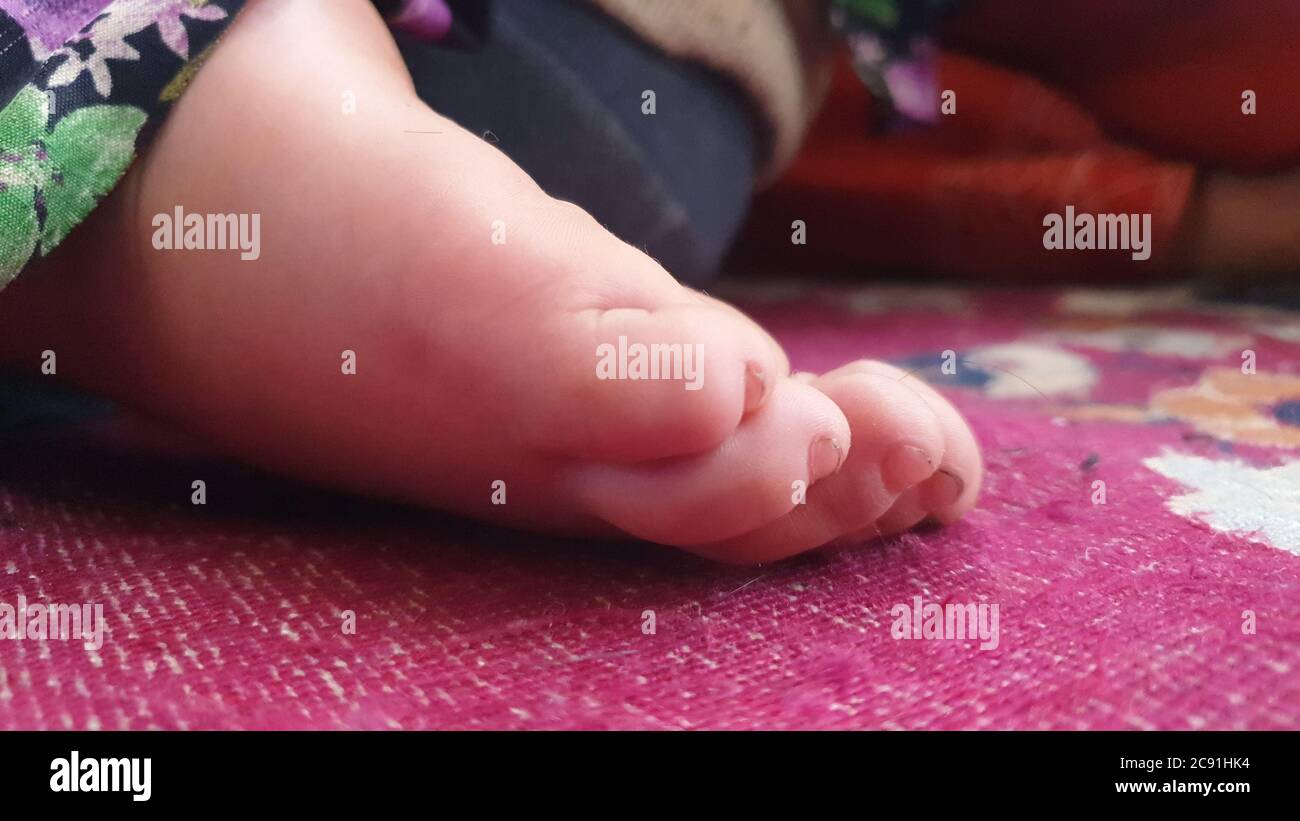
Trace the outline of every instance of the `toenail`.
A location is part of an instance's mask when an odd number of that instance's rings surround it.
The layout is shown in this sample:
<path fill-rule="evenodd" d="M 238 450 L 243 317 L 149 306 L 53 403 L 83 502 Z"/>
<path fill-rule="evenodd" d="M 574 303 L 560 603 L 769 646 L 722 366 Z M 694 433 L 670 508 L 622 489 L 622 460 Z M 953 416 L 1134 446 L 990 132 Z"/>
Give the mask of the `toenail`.
<path fill-rule="evenodd" d="M 745 410 L 750 411 L 760 406 L 766 397 L 767 387 L 767 380 L 765 371 L 759 366 L 752 363 L 747 365 L 745 377 Z"/>
<path fill-rule="evenodd" d="M 954 504 L 960 499 L 965 487 L 965 482 L 960 476 L 946 469 L 941 469 L 925 483 L 925 495 L 926 507 L 933 512 L 937 512 Z"/>
<path fill-rule="evenodd" d="M 899 444 L 887 452 L 882 462 L 881 468 L 882 478 L 888 490 L 896 494 L 916 485 L 925 480 L 935 473 L 935 463 L 926 451 L 913 445 Z"/>
<path fill-rule="evenodd" d="M 810 447 L 809 456 L 810 483 L 814 483 L 835 473 L 841 466 L 843 459 L 843 451 L 836 439 L 829 437 L 823 437 L 814 441 Z"/>

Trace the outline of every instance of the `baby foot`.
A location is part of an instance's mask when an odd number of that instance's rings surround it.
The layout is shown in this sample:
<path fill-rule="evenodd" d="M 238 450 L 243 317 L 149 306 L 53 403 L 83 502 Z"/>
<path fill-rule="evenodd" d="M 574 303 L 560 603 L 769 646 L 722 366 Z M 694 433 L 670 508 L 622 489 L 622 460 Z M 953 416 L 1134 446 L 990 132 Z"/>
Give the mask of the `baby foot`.
<path fill-rule="evenodd" d="M 19 361 L 38 362 L 42 349 L 57 349 L 61 375 L 165 418 L 252 463 L 335 487 L 447 509 L 494 522 L 561 533 L 628 534 L 732 562 L 768 561 L 831 542 L 909 527 L 926 516 L 949 522 L 972 506 L 982 471 L 972 434 L 949 404 L 920 382 L 878 363 L 856 363 L 815 379 L 792 377 L 781 347 L 739 311 L 681 286 L 654 261 L 611 236 L 578 207 L 551 199 L 499 151 L 420 104 L 382 21 L 363 0 L 332 4 L 329 15 L 307 0 L 251 1 L 123 184 L 51 258 L 0 293 L 0 348 Z M 156 217 L 179 207 L 189 214 L 259 214 L 262 231 L 256 260 L 234 251 L 168 251 L 155 248 Z M 354 98 L 356 115 L 341 113 L 340 98 Z"/>

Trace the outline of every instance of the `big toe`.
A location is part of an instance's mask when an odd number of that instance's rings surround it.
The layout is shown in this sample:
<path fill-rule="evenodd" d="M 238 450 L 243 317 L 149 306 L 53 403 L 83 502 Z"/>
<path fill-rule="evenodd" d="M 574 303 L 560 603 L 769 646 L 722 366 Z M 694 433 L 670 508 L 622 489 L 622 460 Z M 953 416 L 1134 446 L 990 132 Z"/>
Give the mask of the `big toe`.
<path fill-rule="evenodd" d="M 774 387 L 770 400 L 743 421 L 730 438 L 716 448 L 697 454 L 634 464 L 590 464 L 578 466 L 571 474 L 577 494 L 595 516 L 640 539 L 680 546 L 714 542 L 746 533 L 784 516 L 804 500 L 809 489 L 837 473 L 852 449 L 850 424 L 839 407 L 827 395 L 806 384 L 784 377 Z"/>
<path fill-rule="evenodd" d="M 550 202 L 540 209 L 548 215 L 521 229 L 509 252 L 520 267 L 543 272 L 565 286 L 546 289 L 518 315 L 518 326 L 529 334 L 509 333 L 513 357 L 523 363 L 506 376 L 529 389 L 519 399 L 532 405 L 528 416 L 517 423 L 523 441 L 535 449 L 570 458 L 626 463 L 704 452 L 728 440 L 742 420 L 769 400 L 774 386 L 788 374 L 788 360 L 768 334 L 742 313 L 681 286 L 648 256 L 611 235 L 577 207 Z"/>

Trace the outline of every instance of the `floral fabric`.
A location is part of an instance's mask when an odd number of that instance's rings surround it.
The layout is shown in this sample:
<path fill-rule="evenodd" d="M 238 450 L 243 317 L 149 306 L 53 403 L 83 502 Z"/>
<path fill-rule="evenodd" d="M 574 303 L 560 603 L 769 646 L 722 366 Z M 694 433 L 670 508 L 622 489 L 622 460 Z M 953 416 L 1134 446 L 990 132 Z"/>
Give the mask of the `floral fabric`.
<path fill-rule="evenodd" d="M 0 0 L 0 288 L 14 278 L 32 259 L 49 254 L 116 184 L 192 75 L 194 69 L 243 4 L 243 0 L 72 0 L 56 3 L 37 0 Z"/>

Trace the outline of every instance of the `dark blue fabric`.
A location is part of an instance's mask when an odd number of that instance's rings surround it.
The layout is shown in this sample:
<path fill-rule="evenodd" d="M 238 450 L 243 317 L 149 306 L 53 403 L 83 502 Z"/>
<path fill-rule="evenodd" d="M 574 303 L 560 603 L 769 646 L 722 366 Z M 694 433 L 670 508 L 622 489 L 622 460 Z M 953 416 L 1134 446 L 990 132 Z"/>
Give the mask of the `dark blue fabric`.
<path fill-rule="evenodd" d="M 9 103 L 21 87 L 27 83 L 35 72 L 36 66 L 25 31 L 8 13 L 0 9 L 0 108 Z"/>
<path fill-rule="evenodd" d="M 553 196 L 580 204 L 616 235 L 647 252 L 683 281 L 699 283 L 710 280 L 745 214 L 763 137 L 745 96 L 721 75 L 699 66 L 669 58 L 581 0 L 493 0 L 488 38 L 474 51 L 451 50 L 428 44 L 402 42 L 402 51 L 421 97 L 433 108 L 473 132 L 487 136 Z M 656 93 L 656 114 L 642 114 L 642 92 L 648 89 Z"/>
<path fill-rule="evenodd" d="M 112 406 L 107 402 L 62 384 L 55 377 L 43 376 L 39 377 L 27 375 L 15 370 L 0 368 L 0 443 L 11 437 L 20 437 L 36 430 L 44 430 L 106 418 L 112 414 Z"/>

